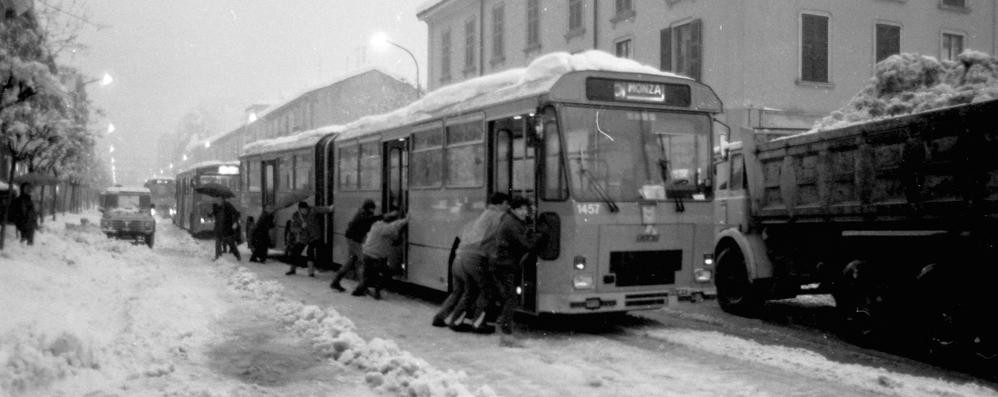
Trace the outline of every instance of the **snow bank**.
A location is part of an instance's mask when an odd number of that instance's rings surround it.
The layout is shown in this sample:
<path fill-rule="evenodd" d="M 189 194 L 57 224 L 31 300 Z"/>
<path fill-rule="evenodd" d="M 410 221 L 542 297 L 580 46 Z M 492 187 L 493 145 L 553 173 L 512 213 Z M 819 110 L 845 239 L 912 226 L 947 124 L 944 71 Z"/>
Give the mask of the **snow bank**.
<path fill-rule="evenodd" d="M 260 281 L 253 272 L 232 263 L 228 268 L 230 285 L 254 298 L 267 303 L 266 307 L 273 307 L 286 326 L 299 336 L 311 342 L 313 348 L 326 357 L 365 372 L 365 379 L 369 385 L 379 391 L 401 396 L 432 397 L 495 396 L 494 390 L 485 385 L 473 394 L 461 382 L 467 376 L 463 371 L 441 370 L 399 348 L 394 341 L 377 338 L 367 341 L 357 334 L 355 324 L 331 307 L 326 309 L 286 299 L 283 294 L 283 288 L 277 281 Z"/>
<path fill-rule="evenodd" d="M 867 121 L 921 112 L 944 107 L 998 99 L 998 59 L 982 52 L 967 50 L 958 56 L 958 61 L 940 61 L 932 57 L 909 53 L 894 55 L 876 65 L 874 75 L 866 86 L 845 106 L 817 122 L 808 133 L 839 128 Z"/>

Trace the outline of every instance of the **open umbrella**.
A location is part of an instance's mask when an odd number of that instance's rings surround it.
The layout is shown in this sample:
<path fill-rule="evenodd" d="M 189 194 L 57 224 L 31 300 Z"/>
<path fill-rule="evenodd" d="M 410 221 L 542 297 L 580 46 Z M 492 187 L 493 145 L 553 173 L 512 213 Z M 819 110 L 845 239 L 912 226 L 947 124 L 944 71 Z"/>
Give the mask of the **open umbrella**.
<path fill-rule="evenodd" d="M 226 198 L 230 198 L 235 196 L 231 189 L 229 187 L 216 183 L 209 183 L 196 187 L 194 190 L 198 193 L 214 197 Z"/>
<path fill-rule="evenodd" d="M 24 183 L 26 182 L 36 186 L 45 185 L 53 185 L 59 183 L 59 179 L 53 176 L 36 172 L 31 172 L 18 176 L 13 179 L 16 184 Z"/>
<path fill-rule="evenodd" d="M 315 194 L 311 189 L 299 189 L 284 193 L 284 192 L 279 193 L 275 205 L 275 210 L 297 204 L 299 202 L 304 201 Z"/>

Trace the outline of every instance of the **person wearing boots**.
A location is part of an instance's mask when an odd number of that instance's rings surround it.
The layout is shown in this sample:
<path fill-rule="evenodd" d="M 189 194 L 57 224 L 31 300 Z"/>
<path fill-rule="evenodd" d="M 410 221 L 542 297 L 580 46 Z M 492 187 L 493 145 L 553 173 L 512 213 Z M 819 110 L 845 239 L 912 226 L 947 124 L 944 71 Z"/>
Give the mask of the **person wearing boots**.
<path fill-rule="evenodd" d="M 509 196 L 504 193 L 495 193 L 490 197 L 489 205 L 481 215 L 462 229 L 453 264 L 454 289 L 444 302 L 441 308 L 434 317 L 431 324 L 438 327 L 447 326 L 458 332 L 472 331 L 478 333 L 493 333 L 495 328 L 485 323 L 487 308 L 494 302 L 496 286 L 494 280 L 488 272 L 488 263 L 494 260 L 496 255 L 496 232 L 502 217 L 508 208 Z"/>
<path fill-rule="evenodd" d="M 321 214 L 332 213 L 334 205 L 310 207 L 306 201 L 298 202 L 298 210 L 292 215 L 290 233 L 294 242 L 288 249 L 291 263 L 289 271 L 285 275 L 296 275 L 296 267 L 303 267 L 308 266 L 308 277 L 315 277 L 315 263 L 318 259 L 318 248 L 322 241 L 321 222 Z M 307 256 L 302 255 L 308 248 Z"/>
<path fill-rule="evenodd" d="M 502 219 L 497 232 L 497 256 L 491 270 L 498 284 L 502 308 L 496 322 L 501 332 L 499 346 L 512 347 L 522 346 L 521 342 L 513 337 L 513 318 L 514 312 L 519 303 L 515 288 L 519 285 L 521 273 L 520 261 L 529 252 L 534 251 L 539 244 L 539 236 L 528 232 L 527 221 L 531 205 L 530 200 L 522 197 L 515 197 L 511 200 L 510 208 Z"/>
<path fill-rule="evenodd" d="M 270 230 L 275 227 L 273 209 L 273 205 L 267 204 L 262 210 L 258 220 L 254 223 L 250 233 L 251 237 L 250 240 L 252 247 L 252 254 L 249 260 L 252 262 L 265 263 L 271 243 L 270 236 Z"/>
<path fill-rule="evenodd" d="M 346 263 L 335 274 L 329 287 L 340 292 L 346 291 L 339 283 L 346 275 L 349 271 L 354 271 L 360 281 L 362 277 L 363 244 L 365 237 L 375 222 L 381 219 L 381 215 L 375 215 L 376 203 L 372 200 L 367 198 L 349 223 L 345 235 L 348 245 L 349 257 Z"/>
<path fill-rule="evenodd" d="M 383 215 L 382 219 L 374 223 L 365 238 L 363 246 L 363 263 L 362 280 L 351 294 L 355 296 L 362 296 L 368 293 L 368 287 L 374 288 L 370 295 L 376 299 L 381 299 L 381 293 L 388 270 L 387 262 L 393 246 L 399 238 L 402 230 L 408 223 L 407 219 L 401 216 L 398 211 L 391 211 Z"/>

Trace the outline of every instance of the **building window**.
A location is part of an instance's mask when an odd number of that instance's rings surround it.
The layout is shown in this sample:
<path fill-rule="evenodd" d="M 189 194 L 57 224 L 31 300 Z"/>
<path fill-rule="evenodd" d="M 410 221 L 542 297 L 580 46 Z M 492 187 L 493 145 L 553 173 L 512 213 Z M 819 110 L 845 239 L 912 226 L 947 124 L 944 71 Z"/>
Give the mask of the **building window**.
<path fill-rule="evenodd" d="M 942 0 L 940 4 L 944 7 L 951 8 L 966 8 L 966 1 L 964 0 Z"/>
<path fill-rule="evenodd" d="M 631 39 L 626 39 L 615 42 L 615 56 L 622 58 L 631 58 L 632 53 L 631 52 Z"/>
<path fill-rule="evenodd" d="M 465 43 L 464 72 L 466 73 L 475 71 L 476 49 L 476 37 L 475 28 L 476 24 L 474 18 L 465 21 Z"/>
<path fill-rule="evenodd" d="M 665 29 L 660 31 L 661 69 L 665 71 L 670 71 L 690 77 L 696 80 L 700 80 L 702 75 L 702 22 L 700 18 L 686 23 Z"/>
<path fill-rule="evenodd" d="M 451 32 L 449 29 L 442 32 L 441 45 L 441 81 L 449 81 L 451 78 L 451 57 L 452 49 Z"/>
<path fill-rule="evenodd" d="M 540 40 L 540 15 L 539 0 L 528 0 L 527 5 L 527 38 L 526 47 L 527 51 L 541 47 Z"/>
<path fill-rule="evenodd" d="M 829 20 L 827 16 L 811 14 L 801 14 L 801 81 L 810 82 L 829 83 L 828 67 L 829 61 L 829 35 L 828 26 Z"/>
<path fill-rule="evenodd" d="M 569 0 L 569 27 L 568 25 L 569 35 L 581 34 L 583 27 L 583 5 L 582 0 Z"/>
<path fill-rule="evenodd" d="M 492 58 L 491 62 L 494 64 L 500 63 L 504 61 L 504 9 L 504 5 L 500 4 L 493 8 L 492 21 Z"/>
<path fill-rule="evenodd" d="M 957 33 L 942 33 L 941 58 L 947 60 L 956 60 L 959 54 L 963 52 L 964 46 L 964 35 Z"/>
<path fill-rule="evenodd" d="M 611 21 L 614 23 L 629 19 L 635 17 L 635 12 L 633 8 L 631 0 L 615 0 L 615 13 Z"/>
<path fill-rule="evenodd" d="M 890 56 L 900 53 L 900 43 L 901 27 L 896 25 L 884 24 L 878 23 L 876 26 L 875 48 L 876 58 L 876 62 L 880 62 Z"/>

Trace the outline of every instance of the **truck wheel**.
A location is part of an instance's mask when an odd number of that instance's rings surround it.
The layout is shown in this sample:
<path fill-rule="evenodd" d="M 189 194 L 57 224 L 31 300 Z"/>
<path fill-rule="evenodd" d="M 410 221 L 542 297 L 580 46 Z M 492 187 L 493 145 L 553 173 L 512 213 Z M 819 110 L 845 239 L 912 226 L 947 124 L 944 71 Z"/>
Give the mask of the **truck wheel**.
<path fill-rule="evenodd" d="M 715 283 L 717 290 L 717 299 L 722 310 L 736 315 L 749 316 L 755 313 L 760 303 L 753 291 L 751 282 L 749 281 L 744 256 L 738 247 L 728 246 L 720 251 L 717 257 L 717 272 Z"/>
<path fill-rule="evenodd" d="M 154 245 L 154 238 L 155 234 L 154 233 L 146 236 L 146 244 L 150 247 L 148 248 L 152 249 Z"/>
<path fill-rule="evenodd" d="M 836 302 L 836 308 L 840 315 L 840 324 L 843 337 L 860 345 L 878 345 L 877 336 L 882 331 L 880 326 L 882 313 L 881 306 L 885 298 L 879 290 L 879 276 L 874 274 L 872 264 L 859 260 L 855 260 L 846 265 L 836 283 L 836 288 L 833 296 Z"/>

